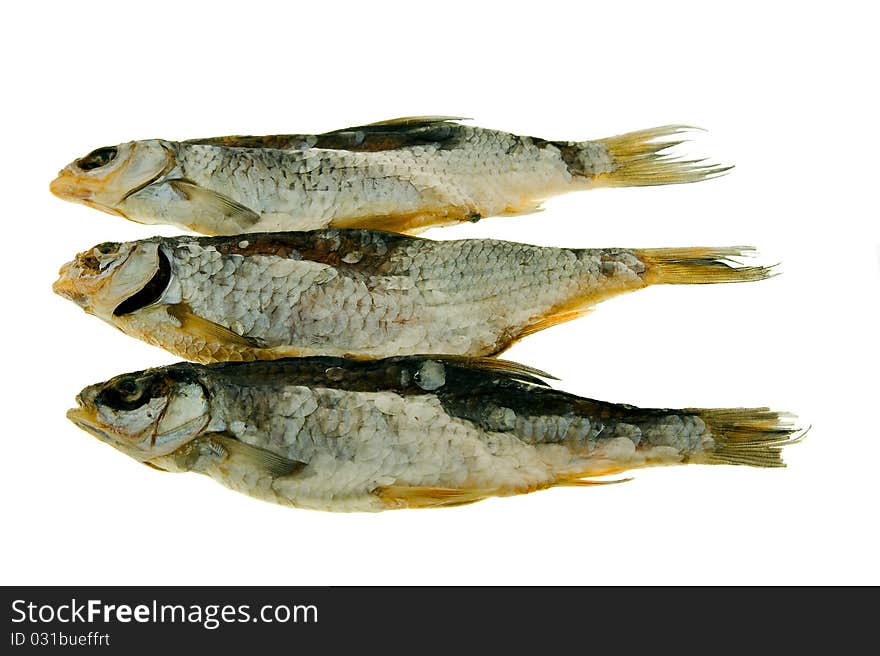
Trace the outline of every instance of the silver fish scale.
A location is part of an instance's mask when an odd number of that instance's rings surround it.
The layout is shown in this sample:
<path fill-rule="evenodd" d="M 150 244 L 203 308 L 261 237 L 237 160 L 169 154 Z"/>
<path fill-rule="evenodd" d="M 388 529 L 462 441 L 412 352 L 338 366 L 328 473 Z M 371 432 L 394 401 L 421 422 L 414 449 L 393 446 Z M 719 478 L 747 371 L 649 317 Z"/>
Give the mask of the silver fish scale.
<path fill-rule="evenodd" d="M 388 478 L 411 485 L 494 486 L 503 483 L 517 488 L 533 484 L 520 470 L 542 471 L 542 481 L 552 479 L 552 464 L 542 460 L 538 451 L 514 435 L 484 431 L 467 421 L 448 415 L 435 395 L 404 397 L 388 392 L 348 392 L 334 389 L 294 387 L 259 388 L 259 391 L 227 387 L 213 402 L 214 411 L 224 415 L 228 432 L 242 441 L 307 464 L 339 493 L 339 488 L 370 492 L 380 480 Z M 356 478 L 338 480 L 337 475 L 341 470 Z"/>
<path fill-rule="evenodd" d="M 431 213 L 447 208 L 465 208 L 485 216 L 530 208 L 537 199 L 563 191 L 571 185 L 572 176 L 556 147 L 539 148 L 528 138 L 467 126 L 456 126 L 459 135 L 454 148 L 432 144 L 369 152 L 308 148 L 283 150 L 267 148 L 232 148 L 214 145 L 173 144 L 181 176 L 198 184 L 233 198 L 263 216 L 255 230 L 323 228 L 334 220 L 360 217 Z"/>
<path fill-rule="evenodd" d="M 215 247 L 180 238 L 169 254 L 183 299 L 197 315 L 249 337 L 257 338 L 269 346 L 343 354 L 352 352 L 372 356 L 394 355 L 416 349 L 453 354 L 492 353 L 502 340 L 558 307 L 581 299 L 643 286 L 644 265 L 630 250 L 584 251 L 537 247 L 490 240 L 443 242 L 417 240 L 389 255 L 380 272 L 365 268 L 353 270 L 312 261 L 261 255 L 221 254 Z"/>
<path fill-rule="evenodd" d="M 651 420 L 640 429 L 624 420 L 604 421 L 584 416 L 522 415 L 503 405 L 490 413 L 499 424 L 488 429 L 447 412 L 438 396 L 432 393 L 404 396 L 388 391 L 367 392 L 267 383 L 247 388 L 215 380 L 211 405 L 214 426 L 246 443 L 306 464 L 306 468 L 292 477 L 272 483 L 273 493 L 296 499 L 299 505 L 340 509 L 341 499 L 352 497 L 353 509 L 368 509 L 376 501 L 371 492 L 384 484 L 525 491 L 550 484 L 561 476 L 590 470 L 591 461 L 636 467 L 653 458 L 674 463 L 701 449 L 704 441 L 710 439 L 703 421 L 691 415 L 672 415 Z"/>

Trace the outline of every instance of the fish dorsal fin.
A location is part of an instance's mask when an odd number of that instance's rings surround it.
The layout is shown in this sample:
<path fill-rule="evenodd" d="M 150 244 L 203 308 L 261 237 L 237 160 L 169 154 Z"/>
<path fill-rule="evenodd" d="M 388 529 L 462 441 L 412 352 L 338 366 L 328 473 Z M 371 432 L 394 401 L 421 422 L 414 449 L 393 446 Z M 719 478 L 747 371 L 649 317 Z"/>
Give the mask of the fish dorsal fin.
<path fill-rule="evenodd" d="M 224 326 L 196 314 L 186 302 L 181 302 L 167 307 L 167 312 L 181 323 L 181 329 L 210 343 L 219 342 L 223 344 L 249 348 L 265 348 L 266 344 L 260 339 L 241 335 Z"/>
<path fill-rule="evenodd" d="M 375 152 L 395 150 L 408 147 L 423 145 L 442 145 L 454 140 L 459 133 L 460 127 L 454 123 L 459 117 L 431 116 L 423 117 L 402 117 L 365 125 L 346 128 L 317 135 L 313 144 L 314 148 L 334 150 L 345 150 L 355 152 Z"/>
<path fill-rule="evenodd" d="M 266 472 L 276 478 L 290 475 L 306 465 L 302 462 L 290 459 L 266 449 L 248 444 L 232 436 L 222 433 L 211 433 L 204 436 L 217 445 L 231 457 L 238 461 L 252 466 L 259 471 Z"/>
<path fill-rule="evenodd" d="M 215 146 L 234 148 L 275 149 L 285 150 L 306 148 L 312 145 L 316 139 L 316 135 L 296 134 L 281 134 L 277 135 L 263 135 L 259 136 L 247 135 L 232 135 L 209 138 L 199 138 L 181 142 L 190 145 Z"/>
<path fill-rule="evenodd" d="M 194 220 L 189 224 L 192 229 L 209 234 L 215 233 L 220 225 L 223 232 L 245 232 L 261 219 L 257 213 L 241 204 L 223 195 L 209 189 L 202 187 L 191 181 L 183 179 L 177 179 L 168 181 L 172 188 L 196 206 L 201 211 L 208 214 L 210 218 L 205 226 L 194 213 Z M 232 227 L 236 230 L 230 231 L 227 227 Z"/>
<path fill-rule="evenodd" d="M 409 116 L 383 120 L 361 126 L 349 128 L 345 130 L 359 130 L 373 128 L 406 128 L 416 126 L 421 126 L 439 123 L 454 122 L 466 120 L 472 120 L 466 117 L 446 116 Z"/>
<path fill-rule="evenodd" d="M 443 143 L 453 138 L 455 121 L 468 120 L 462 117 L 444 116 L 417 116 L 396 118 L 358 126 L 349 127 L 316 135 L 294 134 L 255 136 L 232 135 L 219 137 L 194 139 L 182 142 L 191 145 L 214 146 L 236 148 L 291 150 L 303 150 L 311 148 L 357 152 L 375 152 L 399 149 L 408 146 Z"/>
<path fill-rule="evenodd" d="M 476 357 L 445 355 L 437 357 L 427 356 L 422 357 L 491 373 L 508 378 L 530 383 L 548 388 L 547 384 L 543 379 L 559 380 L 554 376 L 541 370 L 525 365 L 510 361 L 486 357 Z"/>

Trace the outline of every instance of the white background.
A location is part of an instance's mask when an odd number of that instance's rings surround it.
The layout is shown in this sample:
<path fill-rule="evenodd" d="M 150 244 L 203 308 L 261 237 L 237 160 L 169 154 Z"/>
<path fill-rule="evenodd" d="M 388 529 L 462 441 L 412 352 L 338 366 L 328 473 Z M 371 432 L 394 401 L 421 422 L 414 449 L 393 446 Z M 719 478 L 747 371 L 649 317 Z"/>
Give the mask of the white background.
<path fill-rule="evenodd" d="M 574 3 L 270 3 L 6 3 L 2 23 L 3 99 L 3 224 L 2 527 L 0 581 L 5 584 L 540 584 L 878 583 L 877 305 L 880 270 L 877 188 L 876 18 L 868 15 L 870 3 Z M 553 372 L 564 390 L 601 399 L 658 407 L 770 406 L 798 413 L 813 428 L 805 442 L 786 451 L 787 470 L 689 466 L 637 471 L 628 484 L 584 489 L 558 489 L 455 509 L 346 515 L 280 508 L 228 491 L 205 477 L 159 473 L 135 462 L 75 428 L 63 415 L 83 386 L 123 372 L 174 362 L 174 357 L 123 335 L 50 292 L 59 265 L 98 241 L 135 239 L 175 231 L 138 225 L 51 197 L 47 186 L 61 166 L 99 146 L 137 139 L 323 131 L 400 115 L 447 114 L 473 117 L 478 125 L 554 139 L 586 139 L 680 121 L 705 127 L 681 152 L 737 165 L 724 179 L 678 187 L 602 190 L 553 199 L 540 214 L 431 231 L 434 238 L 488 237 L 571 247 L 756 245 L 763 263 L 782 262 L 783 276 L 745 285 L 652 288 L 601 304 L 590 316 L 528 338 L 506 356 Z"/>

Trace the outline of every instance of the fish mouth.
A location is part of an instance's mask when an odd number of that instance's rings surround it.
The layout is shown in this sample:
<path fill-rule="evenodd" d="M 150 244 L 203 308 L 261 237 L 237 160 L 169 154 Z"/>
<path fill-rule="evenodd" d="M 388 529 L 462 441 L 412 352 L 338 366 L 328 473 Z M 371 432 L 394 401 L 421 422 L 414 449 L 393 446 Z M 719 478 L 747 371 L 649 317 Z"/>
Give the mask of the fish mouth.
<path fill-rule="evenodd" d="M 125 444 L 112 433 L 107 431 L 97 419 L 96 412 L 93 408 L 83 407 L 82 394 L 77 396 L 77 402 L 81 404 L 79 408 L 73 408 L 67 411 L 66 415 L 68 419 L 78 427 L 104 443 L 126 452 Z"/>
<path fill-rule="evenodd" d="M 97 203 L 91 200 L 84 199 L 84 200 L 77 201 L 87 206 L 114 216 L 118 216 L 127 219 L 129 218 L 120 210 L 103 205 Z"/>
<path fill-rule="evenodd" d="M 59 278 L 53 283 L 52 288 L 54 293 L 62 297 L 72 301 L 81 307 L 85 308 L 88 304 L 88 296 L 77 289 L 75 276 L 70 275 L 71 269 L 74 266 L 75 260 L 64 264 L 59 271 Z"/>
<path fill-rule="evenodd" d="M 57 197 L 67 201 L 79 203 L 112 215 L 128 218 L 119 210 L 99 203 L 93 200 L 95 192 L 87 186 L 81 183 L 78 177 L 67 170 L 63 170 L 50 184 L 50 192 Z"/>
<path fill-rule="evenodd" d="M 102 277 L 95 279 L 83 275 L 85 266 L 81 264 L 81 259 L 88 251 L 77 255 L 75 259 L 60 266 L 58 279 L 53 283 L 52 288 L 54 293 L 75 303 L 88 313 L 100 315 L 102 305 L 96 295 L 107 280 Z M 135 251 L 131 250 L 117 265 L 115 271 L 119 270 L 132 256 Z M 117 301 L 115 307 L 122 301 Z"/>
<path fill-rule="evenodd" d="M 82 201 L 88 200 L 93 196 L 93 192 L 89 189 L 81 185 L 76 184 L 76 179 L 66 171 L 62 171 L 50 184 L 50 192 L 54 195 L 65 200 Z"/>
<path fill-rule="evenodd" d="M 112 436 L 103 429 L 97 421 L 95 411 L 81 406 L 67 411 L 66 416 L 72 422 L 79 428 L 89 433 L 103 442 L 112 444 L 116 441 Z M 77 395 L 77 401 L 81 404 L 81 395 Z"/>

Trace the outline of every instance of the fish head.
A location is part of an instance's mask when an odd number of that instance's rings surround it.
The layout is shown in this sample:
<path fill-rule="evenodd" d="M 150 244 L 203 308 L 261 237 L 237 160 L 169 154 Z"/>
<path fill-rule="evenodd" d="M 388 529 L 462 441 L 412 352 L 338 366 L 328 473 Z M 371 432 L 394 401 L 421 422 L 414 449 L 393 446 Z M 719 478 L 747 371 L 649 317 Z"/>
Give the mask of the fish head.
<path fill-rule="evenodd" d="M 125 309 L 124 303 L 142 291 L 150 297 L 147 302 L 157 299 L 170 279 L 170 267 L 167 257 L 160 252 L 158 241 L 146 240 L 126 243 L 105 242 L 77 255 L 74 260 L 63 265 L 59 272 L 59 278 L 53 285 L 53 291 L 81 306 L 85 311 L 109 321 Z"/>
<path fill-rule="evenodd" d="M 50 185 L 50 191 L 61 199 L 81 203 L 102 211 L 128 218 L 118 206 L 129 196 L 157 181 L 175 166 L 175 158 L 170 146 L 159 140 L 146 140 L 99 148 L 74 161 L 64 168 Z"/>
<path fill-rule="evenodd" d="M 197 438 L 206 428 L 210 420 L 210 407 L 208 391 L 195 375 L 169 367 L 120 375 L 106 382 L 86 387 L 77 397 L 78 407 L 68 411 L 67 416 L 75 425 L 140 462 L 145 462 L 168 455 Z"/>

